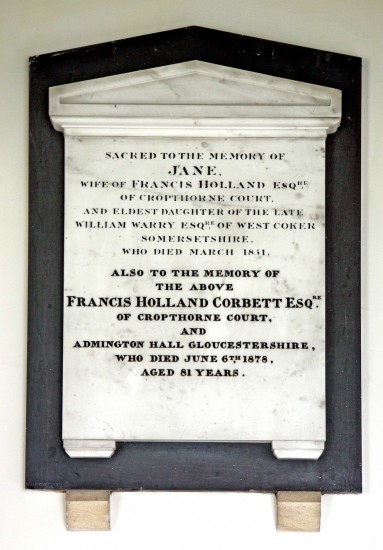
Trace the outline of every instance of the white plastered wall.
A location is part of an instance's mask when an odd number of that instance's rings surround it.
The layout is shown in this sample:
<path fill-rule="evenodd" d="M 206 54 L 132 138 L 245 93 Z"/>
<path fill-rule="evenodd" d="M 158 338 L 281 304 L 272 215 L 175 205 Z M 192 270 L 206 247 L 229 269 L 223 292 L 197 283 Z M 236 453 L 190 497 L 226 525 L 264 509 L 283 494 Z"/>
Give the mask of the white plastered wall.
<path fill-rule="evenodd" d="M 108 0 L 0 0 L 0 137 L 0 324 L 0 433 L 2 442 L 0 460 L 0 546 L 6 550 L 60 550 L 69 547 L 74 550 L 89 546 L 93 548 L 166 549 L 223 549 L 303 549 L 336 548 L 340 545 L 349 548 L 383 548 L 380 506 L 383 483 L 382 453 L 383 381 L 383 350 L 380 344 L 383 337 L 383 214 L 383 2 L 376 0 Z M 109 533 L 67 533 L 64 528 L 62 495 L 24 490 L 24 451 L 26 359 L 27 237 L 28 56 L 181 27 L 193 24 L 273 40 L 359 56 L 364 59 L 363 140 L 363 302 L 364 494 L 360 496 L 324 496 L 322 532 L 318 534 L 275 534 L 274 500 L 271 495 L 249 494 L 126 493 L 112 496 L 113 530 Z"/>

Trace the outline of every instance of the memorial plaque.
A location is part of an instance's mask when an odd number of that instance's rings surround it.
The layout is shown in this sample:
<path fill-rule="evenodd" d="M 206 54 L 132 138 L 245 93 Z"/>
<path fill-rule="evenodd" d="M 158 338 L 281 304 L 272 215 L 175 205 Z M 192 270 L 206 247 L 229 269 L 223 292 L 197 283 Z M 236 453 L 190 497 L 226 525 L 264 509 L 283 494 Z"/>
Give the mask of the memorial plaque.
<path fill-rule="evenodd" d="M 111 456 L 117 441 L 271 441 L 276 458 L 318 458 L 324 449 L 325 432 L 325 142 L 328 132 L 335 132 L 340 122 L 341 94 L 336 90 L 195 61 L 160 68 L 53 88 L 50 92 L 50 112 L 53 125 L 65 134 L 64 361 L 63 440 L 69 456 Z"/>
<path fill-rule="evenodd" d="M 30 488 L 79 491 L 150 490 L 304 491 L 302 504 L 322 493 L 361 492 L 359 239 L 360 221 L 360 58 L 195 27 L 182 29 L 33 57 L 30 66 L 30 187 L 29 322 L 26 486 Z"/>

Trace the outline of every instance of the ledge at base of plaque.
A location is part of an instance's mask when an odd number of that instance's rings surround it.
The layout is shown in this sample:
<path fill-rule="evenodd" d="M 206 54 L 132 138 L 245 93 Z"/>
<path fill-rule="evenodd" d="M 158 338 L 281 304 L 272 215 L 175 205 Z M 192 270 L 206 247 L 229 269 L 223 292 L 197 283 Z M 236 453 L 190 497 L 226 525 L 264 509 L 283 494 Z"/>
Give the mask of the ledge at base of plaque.
<path fill-rule="evenodd" d="M 69 457 L 74 458 L 110 458 L 114 453 L 116 449 L 116 442 L 112 440 L 85 440 L 64 439 L 63 444 L 64 448 Z"/>
<path fill-rule="evenodd" d="M 325 441 L 272 441 L 272 450 L 275 457 L 279 459 L 290 460 L 297 460 L 301 459 L 310 460 L 315 460 L 319 459 L 323 452 L 325 447 Z"/>
<path fill-rule="evenodd" d="M 298 460 L 302 459 L 309 460 L 315 460 L 319 459 L 323 452 L 325 447 L 325 441 L 271 441 L 272 452 L 277 459 L 284 460 Z M 65 451 L 72 458 L 110 458 L 116 452 L 116 441 L 112 440 L 86 440 L 64 439 L 63 443 Z"/>

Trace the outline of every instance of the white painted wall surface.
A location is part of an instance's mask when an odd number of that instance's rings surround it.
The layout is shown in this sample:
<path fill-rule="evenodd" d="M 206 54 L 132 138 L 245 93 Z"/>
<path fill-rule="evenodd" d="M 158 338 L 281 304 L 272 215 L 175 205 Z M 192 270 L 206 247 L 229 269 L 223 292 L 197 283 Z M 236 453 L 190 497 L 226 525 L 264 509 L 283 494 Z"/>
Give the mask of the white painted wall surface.
<path fill-rule="evenodd" d="M 91 548 L 164 549 L 274 549 L 365 548 L 383 548 L 380 505 L 383 486 L 382 454 L 383 376 L 381 343 L 383 336 L 383 109 L 383 4 L 380 0 L 48 0 L 0 0 L 0 134 L 1 138 L 0 157 L 0 323 L 0 431 L 2 445 L 0 463 L 0 547 L 5 550 L 51 550 Z M 322 532 L 318 534 L 279 534 L 275 532 L 273 496 L 257 494 L 177 493 L 125 493 L 112 496 L 113 530 L 109 533 L 68 533 L 64 526 L 64 497 L 59 494 L 24 490 L 24 452 L 26 364 L 27 234 L 28 56 L 181 27 L 193 24 L 273 40 L 364 57 L 363 139 L 363 300 L 364 494 L 360 496 L 324 496 Z"/>

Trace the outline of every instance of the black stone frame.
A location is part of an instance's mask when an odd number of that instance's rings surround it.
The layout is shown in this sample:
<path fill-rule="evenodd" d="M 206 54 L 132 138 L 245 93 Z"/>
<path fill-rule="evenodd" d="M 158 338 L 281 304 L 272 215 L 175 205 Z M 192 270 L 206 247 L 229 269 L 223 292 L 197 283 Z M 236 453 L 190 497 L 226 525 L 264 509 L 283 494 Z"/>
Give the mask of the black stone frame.
<path fill-rule="evenodd" d="M 300 47 L 199 27 L 188 27 L 179 29 L 34 57 L 30 58 L 30 149 L 28 383 L 27 416 L 26 487 L 37 489 L 65 490 L 69 489 L 152 490 L 195 490 L 276 492 L 282 490 L 311 490 L 326 493 L 361 493 L 360 282 L 360 156 L 361 58 Z M 343 95 L 341 127 L 327 138 L 326 173 L 326 343 L 327 439 L 325 452 L 318 461 L 279 461 L 272 456 L 270 444 L 223 443 L 118 443 L 117 451 L 111 459 L 71 459 L 64 452 L 61 438 L 63 238 L 64 163 L 62 134 L 53 129 L 48 116 L 48 87 L 181 62 L 194 59 L 340 89 Z"/>

